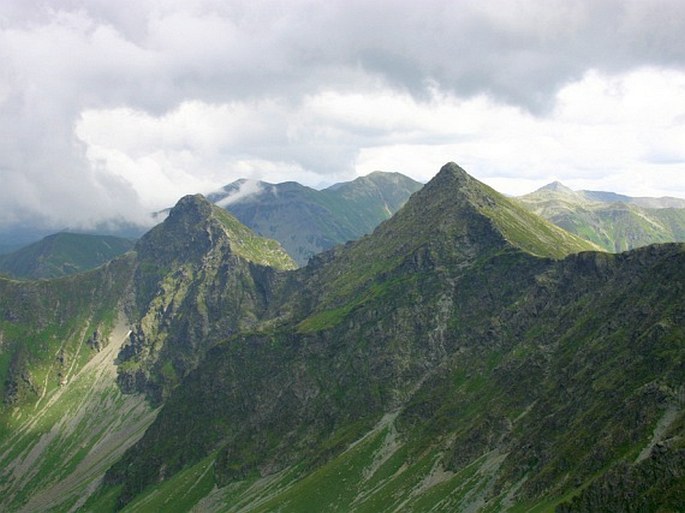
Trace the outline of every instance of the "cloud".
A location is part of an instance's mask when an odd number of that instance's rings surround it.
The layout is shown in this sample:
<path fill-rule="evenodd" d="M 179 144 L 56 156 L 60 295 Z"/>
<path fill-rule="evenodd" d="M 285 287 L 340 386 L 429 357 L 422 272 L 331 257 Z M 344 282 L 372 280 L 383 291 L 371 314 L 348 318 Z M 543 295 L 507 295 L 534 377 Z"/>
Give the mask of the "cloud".
<path fill-rule="evenodd" d="M 0 104 L 0 167 L 3 183 L 0 194 L 0 225 L 9 225 L 31 216 L 35 223 L 57 227 L 69 226 L 75 228 L 91 225 L 101 220 L 121 217 L 142 222 L 146 214 L 138 209 L 136 193 L 129 183 L 89 166 L 84 157 L 85 147 L 74 137 L 73 124 L 80 110 L 94 92 L 88 89 L 88 81 L 99 74 L 97 66 L 89 64 L 95 61 L 95 52 L 105 59 L 113 49 L 107 41 L 101 41 L 99 31 L 91 31 L 86 19 L 76 16 L 61 16 L 47 24 L 28 28 L 13 28 L 0 30 L 0 46 L 3 50 L 2 100 Z"/>
<path fill-rule="evenodd" d="M 372 166 L 398 170 L 426 180 L 445 160 L 457 160 L 480 177 L 513 188 L 552 178 L 627 188 L 626 175 L 653 193 L 670 187 L 685 194 L 680 175 L 682 160 L 682 79 L 685 63 L 685 4 L 677 0 L 605 0 L 490 2 L 329 1 L 282 0 L 269 3 L 209 0 L 139 1 L 74 0 L 7 0 L 0 5 L 0 226 L 26 220 L 50 226 L 85 226 L 116 217 L 146 223 L 147 211 L 170 205 L 180 194 L 209 191 L 243 176 L 274 181 L 293 179 L 314 185 L 350 178 Z M 656 171 L 674 182 L 652 177 Z"/>
<path fill-rule="evenodd" d="M 611 190 L 636 195 L 676 195 L 685 197 L 685 132 L 680 121 L 685 110 L 685 73 L 651 68 L 644 68 L 626 74 L 608 75 L 593 71 L 587 72 L 581 80 L 569 84 L 557 93 L 550 116 L 538 117 L 523 109 L 499 104 L 485 97 L 463 101 L 451 96 L 439 98 L 432 104 L 415 104 L 407 97 L 407 107 L 394 106 L 393 117 L 403 113 L 416 119 L 419 137 L 412 139 L 412 131 L 401 131 L 385 138 L 389 142 L 363 147 L 356 164 L 360 173 L 381 169 L 401 170 L 421 180 L 428 180 L 444 160 L 456 160 L 472 173 L 503 192 L 520 195 L 554 180 L 560 180 L 572 187 Z"/>
<path fill-rule="evenodd" d="M 214 203 L 221 207 L 224 208 L 232 204 L 243 200 L 252 196 L 260 194 L 264 189 L 265 183 L 254 180 L 243 180 L 236 185 L 238 186 L 231 190 L 222 198 Z M 273 190 L 275 193 L 275 188 Z"/>
<path fill-rule="evenodd" d="M 239 102 L 228 104 L 185 103 L 161 117 L 126 109 L 85 112 L 76 131 L 88 145 L 90 158 L 103 160 L 109 168 L 133 184 L 141 197 L 159 199 L 151 208 L 160 208 L 194 185 L 201 192 L 212 191 L 241 176 L 274 182 L 293 179 L 309 184 L 328 179 L 328 183 L 349 178 L 350 169 L 361 175 L 377 169 L 401 171 L 421 180 L 428 180 L 445 161 L 457 160 L 471 172 L 508 193 L 522 193 L 555 179 L 625 192 L 659 194 L 685 190 L 676 172 L 668 183 L 658 174 L 685 163 L 685 147 L 681 119 L 685 110 L 685 73 L 648 68 L 621 75 L 606 75 L 593 71 L 558 91 L 553 112 L 541 118 L 524 109 L 499 103 L 484 95 L 465 100 L 434 88 L 421 101 L 406 93 L 382 88 L 365 93 L 326 90 L 303 98 L 298 105 L 275 101 Z"/>

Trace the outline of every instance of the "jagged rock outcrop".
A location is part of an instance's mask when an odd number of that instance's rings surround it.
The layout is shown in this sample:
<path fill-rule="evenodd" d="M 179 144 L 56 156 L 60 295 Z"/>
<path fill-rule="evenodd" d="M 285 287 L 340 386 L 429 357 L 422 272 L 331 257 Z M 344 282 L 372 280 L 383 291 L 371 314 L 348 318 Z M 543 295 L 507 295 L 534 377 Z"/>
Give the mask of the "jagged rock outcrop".
<path fill-rule="evenodd" d="M 16 350 L 12 356 L 4 385 L 4 396 L 3 401 L 6 406 L 14 406 L 26 400 L 30 397 L 35 399 L 38 395 L 38 390 L 29 368 L 27 352 L 25 348 L 21 347 Z"/>
<path fill-rule="evenodd" d="M 200 195 L 183 197 L 172 210 L 166 220 L 143 237 L 136 245 L 137 267 L 134 278 L 135 310 L 130 317 L 140 320 L 133 326 L 129 341 L 119 355 L 119 384 L 125 392 L 144 391 L 154 403 L 160 403 L 180 380 L 194 368 L 211 346 L 235 332 L 252 327 L 264 310 L 278 269 L 294 268 L 294 263 L 276 242 L 257 237 L 229 214 L 211 204 Z"/>

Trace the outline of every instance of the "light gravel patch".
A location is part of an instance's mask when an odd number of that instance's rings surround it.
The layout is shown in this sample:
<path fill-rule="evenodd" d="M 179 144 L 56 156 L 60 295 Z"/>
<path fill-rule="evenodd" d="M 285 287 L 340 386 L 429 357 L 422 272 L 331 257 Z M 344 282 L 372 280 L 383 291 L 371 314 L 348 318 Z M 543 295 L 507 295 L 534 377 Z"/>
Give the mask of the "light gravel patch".
<path fill-rule="evenodd" d="M 39 421 L 45 416 L 61 415 L 58 421 L 31 446 L 7 465 L 0 480 L 5 482 L 1 504 L 11 504 L 19 492 L 35 489 L 26 503 L 15 511 L 26 513 L 50 511 L 76 511 L 97 488 L 107 469 L 132 445 L 139 440 L 156 416 L 158 410 L 152 410 L 142 396 L 123 395 L 116 384 L 115 358 L 131 332 L 121 316 L 111 333 L 109 343 L 68 380 L 67 384 L 55 390 L 36 414 L 24 424 L 12 438 L 12 444 L 2 454 L 6 458 L 15 445 L 35 436 Z M 45 460 L 50 457 L 57 462 L 46 474 Z"/>

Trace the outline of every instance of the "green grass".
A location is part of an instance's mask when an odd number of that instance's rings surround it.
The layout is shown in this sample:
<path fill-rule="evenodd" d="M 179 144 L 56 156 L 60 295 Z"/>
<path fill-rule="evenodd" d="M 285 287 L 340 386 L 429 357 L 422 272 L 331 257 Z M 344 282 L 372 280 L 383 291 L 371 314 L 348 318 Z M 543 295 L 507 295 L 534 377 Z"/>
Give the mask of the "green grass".
<path fill-rule="evenodd" d="M 546 190 L 540 190 L 517 199 L 523 206 L 566 230 L 598 245 L 608 252 L 620 252 L 655 243 L 674 242 L 685 242 L 685 208 L 646 208 L 633 204 L 614 202 L 589 201 L 581 194 L 569 194 L 565 192 Z"/>
<path fill-rule="evenodd" d="M 67 233 L 62 232 L 46 237 L 40 241 L 7 255 L 0 255 L 0 273 L 5 273 L 13 276 L 30 279 L 49 278 L 54 278 L 92 269 L 132 249 L 134 243 L 127 239 L 109 236 Z"/>
<path fill-rule="evenodd" d="M 355 305 L 348 304 L 337 309 L 327 310 L 314 315 L 313 315 L 302 321 L 296 326 L 299 333 L 309 333 L 329 329 L 337 325 L 351 312 Z"/>
<path fill-rule="evenodd" d="M 126 513 L 155 513 L 159 512 L 172 513 L 186 513 L 211 491 L 215 485 L 213 470 L 214 455 L 210 455 L 198 463 L 178 473 L 168 480 L 154 487 L 129 505 L 122 511 Z"/>
<path fill-rule="evenodd" d="M 350 314 L 363 306 L 376 301 L 395 300 L 399 291 L 405 290 L 414 285 L 421 278 L 417 273 L 408 277 L 400 277 L 371 282 L 355 299 L 339 307 L 316 312 L 303 320 L 295 327 L 299 333 L 311 333 L 331 329 L 337 326 Z M 369 280 L 374 277 L 373 271 L 369 271 L 363 275 L 358 276 L 357 287 L 363 280 Z M 348 294 L 348 288 L 334 286 L 334 290 L 342 294 Z M 322 303 L 324 307 L 330 303 Z"/>
<path fill-rule="evenodd" d="M 273 240 L 257 236 L 254 232 L 241 223 L 233 216 L 224 210 L 217 207 L 213 207 L 212 212 L 227 230 L 231 241 L 231 246 L 237 254 L 248 261 L 282 270 L 293 269 L 297 267 L 291 257 L 283 250 L 278 242 Z"/>
<path fill-rule="evenodd" d="M 365 441 L 337 458 L 331 463 L 316 470 L 300 481 L 286 492 L 257 509 L 257 511 L 272 511 L 279 507 L 285 512 L 315 513 L 319 511 L 345 511 L 353 501 L 356 495 L 355 484 L 362 479 L 364 469 L 371 463 L 373 455 L 371 448 L 379 443 L 377 436 L 375 440 Z"/>
<path fill-rule="evenodd" d="M 124 446 L 143 433 L 132 431 L 108 449 L 98 448 L 99 444 L 114 432 L 122 428 L 122 423 L 128 423 L 129 430 L 147 414 L 146 409 L 130 411 L 131 400 L 123 397 L 112 380 L 104 384 L 94 368 L 94 372 L 80 372 L 63 388 L 47 395 L 50 405 L 35 411 L 31 408 L 23 408 L 24 414 L 14 421 L 13 434 L 0 442 L 1 467 L 12 469 L 10 462 L 25 460 L 35 450 L 40 464 L 34 469 L 19 474 L 23 480 L 19 482 L 9 479 L 10 486 L 7 497 L 13 492 L 12 502 L 3 502 L 4 506 L 13 510 L 30 499 L 41 496 L 50 486 L 62 480 L 71 478 L 70 485 L 48 500 L 55 503 L 54 510 L 64 511 L 69 503 L 75 502 L 93 482 L 97 480 L 113 461 L 113 455 L 119 446 Z M 89 456 L 89 463 L 83 467 L 79 478 L 73 479 L 74 473 Z M 143 422 L 142 429 L 154 418 L 149 415 L 149 420 Z M 50 397 L 58 393 L 60 397 Z"/>
<path fill-rule="evenodd" d="M 570 254 L 585 251 L 600 250 L 601 248 L 554 225 L 520 207 L 512 201 L 492 191 L 492 193 L 500 196 L 494 206 L 482 207 L 482 211 L 491 218 L 510 243 L 536 256 L 560 259 Z"/>

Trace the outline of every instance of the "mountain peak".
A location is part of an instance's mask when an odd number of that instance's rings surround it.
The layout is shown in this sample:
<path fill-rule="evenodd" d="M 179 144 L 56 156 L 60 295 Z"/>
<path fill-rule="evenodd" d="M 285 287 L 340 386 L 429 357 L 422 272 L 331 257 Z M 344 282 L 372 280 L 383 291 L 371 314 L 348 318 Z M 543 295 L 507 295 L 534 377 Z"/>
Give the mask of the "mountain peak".
<path fill-rule="evenodd" d="M 196 222 L 198 222 L 211 216 L 212 210 L 212 204 L 201 194 L 183 196 L 170 211 L 169 214 L 168 219 L 173 222 L 183 219 L 191 219 Z"/>
<path fill-rule="evenodd" d="M 539 189 L 541 191 L 549 191 L 565 193 L 570 194 L 575 194 L 575 191 L 574 191 L 557 180 L 553 182 L 548 184 L 544 186 Z"/>
<path fill-rule="evenodd" d="M 475 180 L 462 168 L 457 164 L 453 162 L 449 162 L 442 166 L 440 170 L 434 178 L 428 183 L 439 184 L 465 185 Z"/>
<path fill-rule="evenodd" d="M 470 238 L 475 246 L 482 246 L 484 242 L 481 236 L 486 225 L 490 226 L 492 244 L 497 247 L 505 241 L 510 245 L 535 255 L 547 257 L 560 258 L 568 254 L 583 251 L 600 249 L 592 244 L 568 233 L 526 210 L 513 201 L 471 176 L 462 168 L 454 162 L 449 162 L 443 166 L 435 177 L 406 205 L 410 208 L 420 210 L 422 219 L 418 221 L 421 230 L 426 231 L 430 225 L 437 225 L 443 231 L 450 226 L 465 234 L 481 234 Z"/>
<path fill-rule="evenodd" d="M 166 220 L 151 230 L 139 240 L 136 249 L 143 257 L 168 264 L 172 262 L 193 261 L 204 258 L 211 250 L 222 247 L 246 260 L 262 265 L 283 269 L 295 268 L 294 263 L 276 241 L 259 237 L 229 213 L 211 203 L 201 194 L 183 196 L 170 211 Z"/>
<path fill-rule="evenodd" d="M 445 208 L 457 204 L 477 207 L 487 204 L 492 204 L 495 196 L 499 199 L 501 195 L 473 177 L 457 164 L 453 162 L 447 162 L 440 170 L 426 185 L 421 191 L 422 201 L 445 203 Z"/>
<path fill-rule="evenodd" d="M 325 309 L 343 304 L 356 294 L 368 289 L 370 281 L 381 275 L 387 277 L 407 269 L 423 272 L 431 268 L 458 272 L 496 256 L 513 251 L 544 258 L 561 259 L 570 254 L 600 249 L 593 244 L 569 233 L 534 214 L 471 176 L 455 163 L 447 163 L 428 184 L 411 196 L 405 205 L 392 217 L 378 226 L 372 234 L 316 258 L 305 269 L 318 276 L 321 282 L 329 283 L 331 291 L 321 304 Z M 335 277 L 345 276 L 344 280 Z"/>

